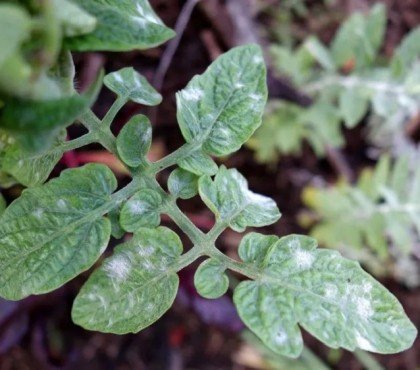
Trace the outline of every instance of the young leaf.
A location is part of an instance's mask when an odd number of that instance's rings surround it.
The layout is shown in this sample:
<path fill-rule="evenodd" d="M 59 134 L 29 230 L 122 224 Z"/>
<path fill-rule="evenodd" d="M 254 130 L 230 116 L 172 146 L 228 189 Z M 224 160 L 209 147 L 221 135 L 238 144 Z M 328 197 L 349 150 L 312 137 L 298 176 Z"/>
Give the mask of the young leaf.
<path fill-rule="evenodd" d="M 147 153 L 150 149 L 152 137 L 152 128 L 149 119 L 143 115 L 135 115 L 124 126 L 121 130 L 117 138 L 117 147 L 118 153 L 123 161 L 129 166 L 136 167 L 145 162 Z"/>
<path fill-rule="evenodd" d="M 229 285 L 229 280 L 225 272 L 225 267 L 219 261 L 211 259 L 206 259 L 198 268 L 194 276 L 194 284 L 196 288 L 198 293 L 205 298 L 212 299 L 218 298 L 226 293 Z"/>
<path fill-rule="evenodd" d="M 172 231 L 163 227 L 155 229 L 141 229 L 136 232 L 131 240 L 115 248 L 113 255 L 105 260 L 101 267 L 94 272 L 82 288 L 75 300 L 72 311 L 73 322 L 87 329 L 118 334 L 135 333 L 150 325 L 157 320 L 171 307 L 177 292 L 179 282 L 176 265 L 183 249 L 179 237 Z"/>
<path fill-rule="evenodd" d="M 121 211 L 120 216 L 120 223 L 124 230 L 129 232 L 133 232 L 137 230 L 141 227 L 151 227 L 149 228 L 157 227 L 160 223 L 160 212 L 159 210 L 162 203 L 162 198 L 156 191 L 149 189 L 143 189 L 135 194 L 126 202 Z"/>
<path fill-rule="evenodd" d="M 175 35 L 173 31 L 165 26 L 155 13 L 147 0 L 73 0 L 82 8 L 97 18 L 97 26 L 93 32 L 89 34 L 70 38 L 66 40 L 66 46 L 75 51 L 91 51 L 95 50 L 114 51 L 128 51 L 138 49 L 147 49 L 162 44 Z"/>
<path fill-rule="evenodd" d="M 63 143 L 67 132 L 64 130 L 56 137 L 52 146 L 49 150 L 38 153 L 26 153 L 19 145 L 15 144 L 7 148 L 1 163 L 1 169 L 14 177 L 18 182 L 27 187 L 31 187 L 39 185 L 45 182 L 53 169 L 62 156 L 63 152 L 59 147 L 61 143 Z"/>
<path fill-rule="evenodd" d="M 367 112 L 369 105 L 369 99 L 364 96 L 362 92 L 355 89 L 347 88 L 342 90 L 339 96 L 339 109 L 344 119 L 345 123 L 348 128 L 352 128 L 356 126 L 363 118 Z"/>
<path fill-rule="evenodd" d="M 170 175 L 168 179 L 168 189 L 172 195 L 176 198 L 187 199 L 194 197 L 198 192 L 198 177 L 192 173 L 184 170 L 180 168 L 176 168 Z"/>
<path fill-rule="evenodd" d="M 162 96 L 153 88 L 145 78 L 131 67 L 127 67 L 115 72 L 113 72 L 105 76 L 104 80 L 104 84 L 119 97 L 125 100 L 130 100 L 136 103 L 150 106 L 154 106 L 160 104 L 162 100 Z"/>
<path fill-rule="evenodd" d="M 310 37 L 305 41 L 304 46 L 309 52 L 313 57 L 324 69 L 332 72 L 335 71 L 336 67 L 329 50 L 325 46 L 325 45 L 320 42 L 318 38 L 314 37 Z"/>
<path fill-rule="evenodd" d="M 403 40 L 395 52 L 393 57 L 391 61 L 391 68 L 393 73 L 396 77 L 400 77 L 406 73 L 414 62 L 419 59 L 420 53 L 420 27 L 417 27 L 410 32 Z"/>
<path fill-rule="evenodd" d="M 183 169 L 195 174 L 199 176 L 203 175 L 207 175 L 211 176 L 217 173 L 218 167 L 217 165 L 211 157 L 200 150 L 195 152 L 191 155 L 179 161 L 178 164 Z"/>
<path fill-rule="evenodd" d="M 395 353 L 409 348 L 415 339 L 417 330 L 407 317 L 397 299 L 385 288 L 362 269 L 358 263 L 341 257 L 338 252 L 327 250 L 318 250 L 315 240 L 306 236 L 292 235 L 274 241 L 272 236 L 262 236 L 251 232 L 244 239 L 239 248 L 240 257 L 258 273 L 258 278 L 254 281 L 245 281 L 239 284 L 234 293 L 234 301 L 240 316 L 247 326 L 272 350 L 280 354 L 296 358 L 301 353 L 303 344 L 298 323 L 307 331 L 332 348 L 342 347 L 352 351 L 357 348 L 380 353 Z"/>
<path fill-rule="evenodd" d="M 54 290 L 92 266 L 107 246 L 111 229 L 109 221 L 102 217 L 102 207 L 110 201 L 110 195 L 117 187 L 116 178 L 106 166 L 97 164 L 90 164 L 80 168 L 65 170 L 60 176 L 41 186 L 25 190 L 20 197 L 9 206 L 0 219 L 0 295 L 6 299 L 15 300 L 21 299 L 31 294 L 40 294 Z"/>
<path fill-rule="evenodd" d="M 213 181 L 210 176 L 202 176 L 199 181 L 199 192 L 200 196 L 204 202 L 211 210 L 215 214 L 217 219 L 227 223 L 234 230 L 240 232 L 244 231 L 247 226 L 254 226 L 259 227 L 269 225 L 277 221 L 280 217 L 280 213 L 275 202 L 270 198 L 251 192 L 248 188 L 247 180 L 235 169 L 227 169 L 223 166 L 221 166 Z"/>
<path fill-rule="evenodd" d="M 6 59 L 15 53 L 18 49 L 20 45 L 30 34 L 30 20 L 29 16 L 23 8 L 13 4 L 0 4 L 0 67 Z"/>
<path fill-rule="evenodd" d="M 187 142 L 203 148 L 204 153 L 217 156 L 227 155 L 239 149 L 261 123 L 262 116 L 267 97 L 266 76 L 266 70 L 261 50 L 257 45 L 247 45 L 234 48 L 221 56 L 201 75 L 195 76 L 189 83 L 186 88 L 177 93 L 177 117 L 183 136 Z"/>
<path fill-rule="evenodd" d="M 52 138 L 56 136 L 58 131 L 72 123 L 93 104 L 100 90 L 102 79 L 102 74 L 100 74 L 95 82 L 84 95 L 76 95 L 50 100 L 31 100 L 16 98 L 4 98 L 5 105 L 0 111 L 0 126 L 17 137 L 20 143 L 29 151 L 38 151 L 47 149 L 49 144 L 54 141 Z"/>
<path fill-rule="evenodd" d="M 61 24 L 65 36 L 70 37 L 84 34 L 92 32 L 96 26 L 96 19 L 88 13 L 72 2 L 68 0 L 53 0 L 52 4 L 54 11 L 56 17 Z"/>

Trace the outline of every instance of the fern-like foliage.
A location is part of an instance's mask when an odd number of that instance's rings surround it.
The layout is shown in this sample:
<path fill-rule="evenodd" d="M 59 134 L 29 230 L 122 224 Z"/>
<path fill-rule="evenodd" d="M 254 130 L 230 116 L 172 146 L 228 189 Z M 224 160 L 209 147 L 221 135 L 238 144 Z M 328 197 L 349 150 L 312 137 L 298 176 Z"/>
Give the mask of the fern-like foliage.
<path fill-rule="evenodd" d="M 356 184 L 341 183 L 326 189 L 308 187 L 304 193 L 304 201 L 315 213 L 319 222 L 311 229 L 311 235 L 317 238 L 324 245 L 333 248 L 337 248 L 366 264 L 375 273 L 391 273 L 409 285 L 416 285 L 420 283 L 419 270 L 415 263 L 413 255 L 420 246 L 420 168 L 411 169 L 407 158 L 400 158 L 392 164 L 389 156 L 383 156 L 373 170 L 363 170 Z M 407 268 L 411 269 L 411 273 L 407 273 Z"/>
<path fill-rule="evenodd" d="M 267 110 L 264 124 L 256 133 L 250 145 L 256 150 L 258 159 L 264 162 L 276 160 L 279 154 L 299 153 L 303 140 L 308 141 L 318 156 L 324 154 L 326 145 L 340 147 L 344 142 L 341 131 L 341 122 L 348 128 L 354 128 L 369 114 L 369 131 L 371 140 L 382 147 L 393 147 L 402 143 L 404 134 L 404 125 L 420 111 L 420 28 L 416 28 L 407 35 L 396 50 L 391 60 L 385 60 L 379 53 L 384 37 L 386 21 L 386 13 L 383 5 L 375 5 L 368 14 L 355 13 L 340 27 L 328 48 L 317 37 L 311 36 L 295 49 L 275 45 L 272 49 L 274 64 L 280 74 L 285 75 L 304 93 L 308 94 L 313 100 L 313 104 L 308 108 L 303 108 L 287 101 L 275 102 L 275 108 Z"/>

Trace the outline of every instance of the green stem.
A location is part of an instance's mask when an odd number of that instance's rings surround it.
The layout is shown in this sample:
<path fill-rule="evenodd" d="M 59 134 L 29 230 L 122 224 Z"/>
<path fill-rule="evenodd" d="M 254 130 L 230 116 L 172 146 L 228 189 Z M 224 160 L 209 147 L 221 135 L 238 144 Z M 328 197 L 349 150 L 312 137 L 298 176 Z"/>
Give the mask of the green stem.
<path fill-rule="evenodd" d="M 203 255 L 203 252 L 201 248 L 197 247 L 194 247 L 181 256 L 178 262 L 175 267 L 176 271 L 179 271 L 188 266 L 201 256 Z"/>
<path fill-rule="evenodd" d="M 82 136 L 73 140 L 67 141 L 63 143 L 56 148 L 54 148 L 54 150 L 58 150 L 62 152 L 64 152 L 80 148 L 81 147 L 88 145 L 94 142 L 95 142 L 95 135 L 91 132 L 89 132 L 89 133 Z"/>
<path fill-rule="evenodd" d="M 165 157 L 151 164 L 150 169 L 151 173 L 157 173 L 163 170 L 176 164 L 181 160 L 187 157 L 199 148 L 196 144 L 187 143 L 182 146 L 176 150 Z"/>
<path fill-rule="evenodd" d="M 209 245 L 213 245 L 222 232 L 227 228 L 228 224 L 225 222 L 223 222 L 217 221 L 213 227 L 206 235 L 206 240 Z"/>
<path fill-rule="evenodd" d="M 365 351 L 358 349 L 357 349 L 353 352 L 355 356 L 366 369 L 367 370 L 385 370 L 382 366 L 372 355 Z"/>
<path fill-rule="evenodd" d="M 205 253 L 208 256 L 217 260 L 225 266 L 231 270 L 239 273 L 251 279 L 256 280 L 260 278 L 261 273 L 250 266 L 243 263 L 235 260 L 229 257 L 220 251 L 214 246 L 210 248 L 206 248 Z"/>
<path fill-rule="evenodd" d="M 85 127 L 96 136 L 96 139 L 109 151 L 115 155 L 118 156 L 116 145 L 116 141 L 114 136 L 108 127 L 103 126 L 102 123 L 90 109 L 79 118 L 79 119 Z"/>
<path fill-rule="evenodd" d="M 127 99 L 123 97 L 119 96 L 114 102 L 102 120 L 102 125 L 109 128 L 114 120 L 116 116 L 123 106 L 127 103 Z"/>

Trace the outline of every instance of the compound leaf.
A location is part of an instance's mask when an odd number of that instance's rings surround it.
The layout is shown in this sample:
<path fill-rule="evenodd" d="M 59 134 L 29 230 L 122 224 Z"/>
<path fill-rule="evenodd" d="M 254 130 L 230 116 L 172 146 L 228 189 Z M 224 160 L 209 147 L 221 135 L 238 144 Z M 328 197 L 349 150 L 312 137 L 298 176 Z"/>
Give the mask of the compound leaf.
<path fill-rule="evenodd" d="M 87 329 L 118 334 L 135 333 L 145 328 L 157 320 L 171 307 L 177 292 L 179 281 L 176 264 L 183 250 L 179 237 L 172 231 L 163 227 L 153 229 L 141 229 L 136 232 L 131 240 L 115 248 L 113 255 L 105 260 L 101 267 L 92 274 L 80 291 L 73 305 L 72 314 L 73 322 Z"/>
<path fill-rule="evenodd" d="M 157 227 L 160 223 L 160 207 L 162 203 L 162 198 L 156 191 L 149 189 L 143 189 L 135 194 L 126 202 L 121 211 L 120 216 L 120 223 L 124 230 L 132 233 L 141 227 Z"/>
<path fill-rule="evenodd" d="M 261 123 L 262 116 L 267 97 L 266 76 L 266 70 L 260 47 L 252 44 L 235 48 L 219 57 L 202 75 L 195 76 L 189 83 L 186 88 L 177 93 L 177 117 L 183 135 L 186 141 L 202 147 L 206 154 L 220 156 L 232 153 L 239 149 L 243 143 L 247 141 L 252 134 Z"/>
<path fill-rule="evenodd" d="M 175 34 L 171 29 L 167 28 L 155 13 L 147 0 L 74 0 L 78 5 L 85 10 L 96 17 L 97 21 L 97 28 L 91 33 L 66 39 L 66 44 L 71 50 L 80 51 L 105 50 L 110 51 L 128 51 L 136 49 L 146 49 L 158 46 L 174 36 Z"/>
<path fill-rule="evenodd" d="M 80 168 L 65 170 L 60 176 L 41 186 L 28 189 L 8 207 L 1 217 L 0 224 L 0 295 L 6 299 L 15 300 L 21 299 L 31 294 L 40 294 L 54 290 L 92 266 L 107 246 L 111 231 L 110 222 L 104 217 L 101 209 L 110 199 L 110 195 L 117 187 L 116 178 L 106 166 L 97 164 L 90 164 Z"/>
<path fill-rule="evenodd" d="M 229 285 L 229 280 L 225 273 L 225 266 L 218 261 L 213 259 L 206 259 L 198 268 L 194 276 L 194 284 L 196 288 L 198 293 L 205 298 L 212 299 L 218 298 L 226 293 Z"/>
<path fill-rule="evenodd" d="M 198 192 L 198 176 L 188 171 L 184 170 L 180 168 L 176 168 L 170 175 L 168 179 L 168 188 L 171 194 L 175 196 L 176 198 L 187 199 L 194 197 Z"/>
<path fill-rule="evenodd" d="M 152 137 L 152 128 L 149 119 L 143 115 L 135 115 L 124 126 L 121 130 L 117 138 L 117 150 L 121 158 L 128 166 L 135 167 L 146 161 L 146 155 L 150 149 Z"/>
<path fill-rule="evenodd" d="M 275 202 L 270 198 L 251 192 L 248 188 L 247 180 L 235 169 L 227 169 L 223 166 L 221 166 L 213 181 L 209 176 L 202 176 L 199 181 L 199 192 L 200 196 L 204 202 L 213 212 L 218 220 L 225 222 L 234 230 L 240 232 L 244 231 L 247 226 L 255 226 L 259 227 L 269 225 L 277 221 L 280 217 L 280 213 Z"/>
<path fill-rule="evenodd" d="M 384 287 L 363 270 L 358 263 L 344 258 L 336 251 L 316 249 L 317 245 L 316 240 L 306 236 L 292 235 L 277 240 L 272 237 L 249 233 L 240 245 L 240 255 L 258 274 L 256 281 L 244 281 L 235 289 L 234 300 L 240 316 L 247 326 L 272 350 L 280 354 L 296 358 L 301 353 L 303 345 L 298 323 L 307 331 L 329 346 L 335 348 L 342 347 L 352 351 L 357 348 L 378 353 L 395 353 L 409 348 L 415 339 L 417 330 L 407 317 L 397 299 Z"/>
<path fill-rule="evenodd" d="M 118 96 L 125 100 L 130 100 L 136 103 L 151 106 L 159 105 L 163 98 L 149 83 L 145 78 L 131 67 L 127 67 L 109 74 L 105 76 L 104 81 L 105 86 L 106 86 Z"/>

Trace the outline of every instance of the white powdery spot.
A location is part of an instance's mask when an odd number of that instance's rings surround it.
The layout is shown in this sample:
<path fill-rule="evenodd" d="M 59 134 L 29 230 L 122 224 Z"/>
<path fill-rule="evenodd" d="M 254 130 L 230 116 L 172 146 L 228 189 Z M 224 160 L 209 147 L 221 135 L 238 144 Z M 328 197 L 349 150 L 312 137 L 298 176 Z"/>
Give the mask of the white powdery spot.
<path fill-rule="evenodd" d="M 268 208 L 273 206 L 273 202 L 271 198 L 267 197 L 264 196 L 257 193 L 251 192 L 253 191 L 248 191 L 247 194 L 248 201 L 251 203 L 257 204 L 262 207 L 266 208 L 267 207 Z"/>
<path fill-rule="evenodd" d="M 147 247 L 140 246 L 138 249 L 138 254 L 143 257 L 145 257 L 149 256 L 154 253 L 154 248 L 151 246 L 145 246 Z"/>
<path fill-rule="evenodd" d="M 284 345 L 288 340 L 288 336 L 286 332 L 284 330 L 280 329 L 275 333 L 273 340 L 274 338 L 274 342 L 279 345 Z"/>
<path fill-rule="evenodd" d="M 66 207 L 66 203 L 63 199 L 59 199 L 57 202 L 57 206 L 60 208 L 64 208 Z"/>
<path fill-rule="evenodd" d="M 369 294 L 371 291 L 373 287 L 371 283 L 369 282 L 364 282 L 362 286 L 362 289 L 364 293 Z"/>
<path fill-rule="evenodd" d="M 145 260 L 142 264 L 143 268 L 147 271 L 150 271 L 155 269 L 155 267 L 151 261 L 149 260 Z"/>
<path fill-rule="evenodd" d="M 253 93 L 249 95 L 250 98 L 255 101 L 260 101 L 262 100 L 262 96 L 258 94 Z"/>
<path fill-rule="evenodd" d="M 145 307 L 145 310 L 149 312 L 152 312 L 154 309 L 154 304 L 153 304 L 149 302 Z"/>
<path fill-rule="evenodd" d="M 140 214 L 144 212 L 146 208 L 144 202 L 140 201 L 133 201 L 129 203 L 130 214 Z"/>
<path fill-rule="evenodd" d="M 371 351 L 375 351 L 376 349 L 371 343 L 358 332 L 356 332 L 356 334 L 355 339 L 358 346 L 359 347 L 364 350 Z"/>
<path fill-rule="evenodd" d="M 308 251 L 299 249 L 294 252 L 294 258 L 298 266 L 301 268 L 307 269 L 311 267 L 313 263 L 314 259 L 314 257 L 312 253 Z"/>
<path fill-rule="evenodd" d="M 33 212 L 33 214 L 34 216 L 39 219 L 41 218 L 44 212 L 43 209 L 39 208 L 37 209 Z"/>
<path fill-rule="evenodd" d="M 370 317 L 374 314 L 374 311 L 368 299 L 357 297 L 355 301 L 357 313 L 364 319 L 366 319 Z"/>
<path fill-rule="evenodd" d="M 105 266 L 105 269 L 110 277 L 115 279 L 119 281 L 122 281 L 126 279 L 131 269 L 131 265 L 130 261 L 126 258 L 122 256 L 117 256 L 107 262 Z"/>
<path fill-rule="evenodd" d="M 331 284 L 327 284 L 325 287 L 324 294 L 326 298 L 332 299 L 336 297 L 338 292 L 338 288 L 335 285 Z"/>
<path fill-rule="evenodd" d="M 262 62 L 263 62 L 263 58 L 261 56 L 257 55 L 255 55 L 252 60 L 254 62 L 252 63 L 258 64 Z"/>
<path fill-rule="evenodd" d="M 142 86 L 142 84 L 140 80 L 141 79 L 135 78 L 135 81 L 134 81 L 137 88 L 141 88 Z"/>
<path fill-rule="evenodd" d="M 24 163 L 23 160 L 19 160 L 18 162 L 18 166 L 21 167 L 22 167 Z"/>
<path fill-rule="evenodd" d="M 235 87 L 236 89 L 240 89 L 244 87 L 246 85 L 242 84 L 244 83 L 238 82 L 236 84 L 235 82 Z"/>
<path fill-rule="evenodd" d="M 115 73 L 114 77 L 117 82 L 121 83 L 125 82 L 124 81 L 122 77 L 121 74 L 117 73 Z"/>
<path fill-rule="evenodd" d="M 195 88 L 191 87 L 182 91 L 181 93 L 184 99 L 188 101 L 197 101 L 201 99 L 204 95 L 204 91 L 198 88 Z"/>

